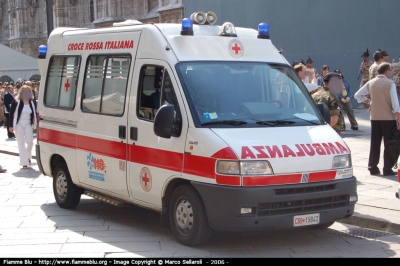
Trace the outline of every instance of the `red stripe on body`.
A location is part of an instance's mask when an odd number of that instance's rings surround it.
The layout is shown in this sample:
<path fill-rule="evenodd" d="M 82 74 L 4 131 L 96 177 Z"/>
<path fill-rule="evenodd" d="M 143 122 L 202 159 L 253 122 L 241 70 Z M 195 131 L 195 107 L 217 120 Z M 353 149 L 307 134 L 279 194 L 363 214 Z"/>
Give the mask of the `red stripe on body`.
<path fill-rule="evenodd" d="M 287 175 L 265 176 L 244 176 L 243 179 L 243 186 L 261 186 L 274 185 L 291 184 L 295 184 L 300 183 L 302 176 L 302 174 L 293 174 L 291 175 Z"/>
<path fill-rule="evenodd" d="M 240 186 L 240 176 L 227 176 L 216 174 L 215 169 L 217 159 L 228 159 L 237 160 L 237 157 L 230 147 L 225 148 L 215 153 L 212 158 L 180 153 L 133 145 L 129 145 L 128 151 L 129 161 L 132 162 L 178 172 L 182 172 L 182 168 L 184 173 L 201 177 L 215 179 L 218 184 L 227 185 Z M 126 144 L 118 142 L 68 133 L 44 128 L 39 128 L 39 135 L 38 140 L 44 142 L 68 148 L 78 149 L 122 160 L 126 160 Z M 260 186 L 290 184 L 297 184 L 301 182 L 302 174 L 293 174 L 289 175 L 263 176 L 243 176 L 243 186 Z M 309 183 L 334 180 L 336 176 L 336 171 L 329 171 L 327 172 L 318 172 L 309 174 Z M 183 168 L 183 158 L 185 165 L 184 170 Z"/>
<path fill-rule="evenodd" d="M 77 135 L 77 149 L 87 151 L 121 160 L 126 160 L 126 146 L 127 144 L 114 141 L 107 140 L 96 138 L 79 135 Z"/>
<path fill-rule="evenodd" d="M 49 129 L 45 128 L 39 128 L 39 135 L 38 140 L 41 142 L 45 142 L 56 145 L 68 148 L 76 149 L 76 134 L 68 133 Z"/>
<path fill-rule="evenodd" d="M 212 158 L 223 159 L 229 159 L 238 160 L 238 158 L 234 152 L 230 147 L 225 147 L 227 148 L 222 149 L 211 156 Z"/>
<path fill-rule="evenodd" d="M 336 171 L 334 170 L 335 171 L 321 172 L 317 172 L 311 173 L 309 174 L 309 178 L 308 182 L 310 183 L 317 182 L 326 181 L 335 180 L 336 176 Z"/>
<path fill-rule="evenodd" d="M 247 176 L 243 177 L 243 186 L 264 186 L 273 185 L 296 184 L 300 184 L 301 182 L 302 174 L 294 174 L 290 175 L 285 175 L 263 176 Z M 308 183 L 311 183 L 327 181 L 335 180 L 336 176 L 336 171 L 334 170 L 332 171 L 322 172 L 318 172 L 310 173 L 309 176 Z"/>
<path fill-rule="evenodd" d="M 182 153 L 166 151 L 167 150 L 162 150 L 134 145 L 129 145 L 129 161 L 132 162 L 154 167 L 161 168 L 177 172 L 182 172 L 183 164 L 183 155 Z"/>
<path fill-rule="evenodd" d="M 209 178 L 215 179 L 215 169 L 216 159 L 199 156 L 188 154 L 184 154 L 184 168 L 183 172 L 186 174 L 194 175 Z"/>
<path fill-rule="evenodd" d="M 241 180 L 240 176 L 229 176 L 216 174 L 216 180 L 217 184 L 225 185 L 236 186 L 240 186 Z"/>
<path fill-rule="evenodd" d="M 183 173 L 208 178 L 216 179 L 217 184 L 240 186 L 240 176 L 230 176 L 220 175 L 216 174 L 216 165 L 217 159 L 224 159 L 239 160 L 234 152 L 229 146 L 225 148 L 220 150 L 210 157 L 212 158 L 188 154 L 184 154 L 184 168 Z"/>

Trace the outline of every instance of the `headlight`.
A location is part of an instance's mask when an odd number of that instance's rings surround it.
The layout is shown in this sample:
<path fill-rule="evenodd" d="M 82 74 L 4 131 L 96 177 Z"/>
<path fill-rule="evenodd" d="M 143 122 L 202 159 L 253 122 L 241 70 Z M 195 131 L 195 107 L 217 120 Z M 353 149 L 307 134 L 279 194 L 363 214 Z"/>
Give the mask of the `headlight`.
<path fill-rule="evenodd" d="M 244 175 L 269 175 L 273 174 L 272 168 L 269 163 L 268 161 L 246 161 L 240 163 L 241 169 L 241 174 Z"/>
<path fill-rule="evenodd" d="M 332 167 L 333 169 L 346 168 L 350 168 L 352 165 L 351 161 L 351 157 L 349 153 L 348 155 L 344 155 L 336 156 L 333 158 L 333 162 Z"/>
<path fill-rule="evenodd" d="M 268 161 L 246 161 L 242 162 L 234 161 L 218 161 L 217 166 L 217 172 L 218 174 L 229 175 L 269 175 L 273 174 L 273 170 Z"/>
<path fill-rule="evenodd" d="M 239 166 L 239 162 L 237 161 L 218 161 L 217 168 L 217 173 L 221 174 L 230 175 L 239 175 L 240 173 Z"/>

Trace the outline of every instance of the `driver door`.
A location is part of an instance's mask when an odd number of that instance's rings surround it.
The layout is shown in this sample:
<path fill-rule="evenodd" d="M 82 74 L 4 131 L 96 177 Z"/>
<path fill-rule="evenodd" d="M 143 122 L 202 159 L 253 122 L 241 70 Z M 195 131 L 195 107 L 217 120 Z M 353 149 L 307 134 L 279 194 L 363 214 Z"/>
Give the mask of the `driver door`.
<path fill-rule="evenodd" d="M 130 138 L 128 142 L 129 172 L 129 188 L 133 198 L 157 206 L 161 206 L 162 192 L 166 182 L 171 178 L 182 176 L 183 164 L 183 158 L 186 136 L 188 125 L 186 112 L 184 108 L 182 97 L 174 73 L 166 62 L 155 60 L 138 60 L 134 75 L 134 80 L 138 80 L 136 103 L 131 105 L 129 121 L 129 126 Z M 180 134 L 167 139 L 156 136 L 153 129 L 154 125 L 154 118 L 157 112 L 158 108 L 165 104 L 173 104 L 175 108 L 176 119 L 181 121 L 180 129 Z"/>

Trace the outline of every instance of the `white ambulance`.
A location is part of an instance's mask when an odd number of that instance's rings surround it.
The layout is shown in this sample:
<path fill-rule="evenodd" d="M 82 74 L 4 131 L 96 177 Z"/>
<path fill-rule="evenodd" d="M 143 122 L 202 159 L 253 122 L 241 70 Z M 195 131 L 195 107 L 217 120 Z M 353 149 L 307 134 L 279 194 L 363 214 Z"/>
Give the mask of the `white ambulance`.
<path fill-rule="evenodd" d="M 330 120 L 329 111 L 326 106 L 316 106 L 301 80 L 269 39 L 269 24 L 261 23 L 258 30 L 239 28 L 228 22 L 221 26 L 193 24 L 192 19 L 183 19 L 182 24 L 143 24 L 137 21 L 116 22 L 115 27 L 96 29 L 57 28 L 50 35 L 47 46 L 40 46 L 38 60 L 42 75 L 39 104 L 38 108 L 40 115 L 37 150 L 38 163 L 42 174 L 53 177 L 54 196 L 60 208 L 73 208 L 78 206 L 82 193 L 115 205 L 134 204 L 160 212 L 162 221 L 168 224 L 179 242 L 186 245 L 199 245 L 205 243 L 213 230 L 238 231 L 259 231 L 310 226 L 328 227 L 337 220 L 352 216 L 357 199 L 356 179 L 353 175 L 350 151 L 345 143 L 325 121 Z"/>

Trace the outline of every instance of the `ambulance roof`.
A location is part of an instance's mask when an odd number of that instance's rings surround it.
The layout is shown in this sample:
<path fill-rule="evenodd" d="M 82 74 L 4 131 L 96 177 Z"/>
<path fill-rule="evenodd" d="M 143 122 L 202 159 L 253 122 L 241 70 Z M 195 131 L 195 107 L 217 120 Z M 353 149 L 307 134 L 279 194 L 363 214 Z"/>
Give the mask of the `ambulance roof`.
<path fill-rule="evenodd" d="M 123 23 L 115 27 L 95 29 L 58 28 L 53 31 L 49 40 L 49 48 L 55 52 L 62 52 L 50 47 L 58 43 L 62 48 L 62 38 L 69 36 L 78 36 L 81 38 L 86 35 L 97 35 L 115 33 L 128 33 L 134 31 L 142 31 L 140 42 L 146 42 L 146 36 L 153 35 L 150 39 L 154 42 L 154 37 L 161 42 L 165 43 L 165 39 L 169 47 L 174 53 L 178 61 L 246 61 L 271 62 L 289 64 L 286 60 L 278 51 L 269 39 L 257 39 L 257 30 L 237 27 L 236 29 L 237 37 L 230 37 L 218 36 L 221 26 L 203 25 L 193 25 L 194 36 L 181 36 L 181 24 L 141 24 L 139 23 L 131 25 L 125 27 Z M 150 42 L 145 45 L 152 45 Z"/>

